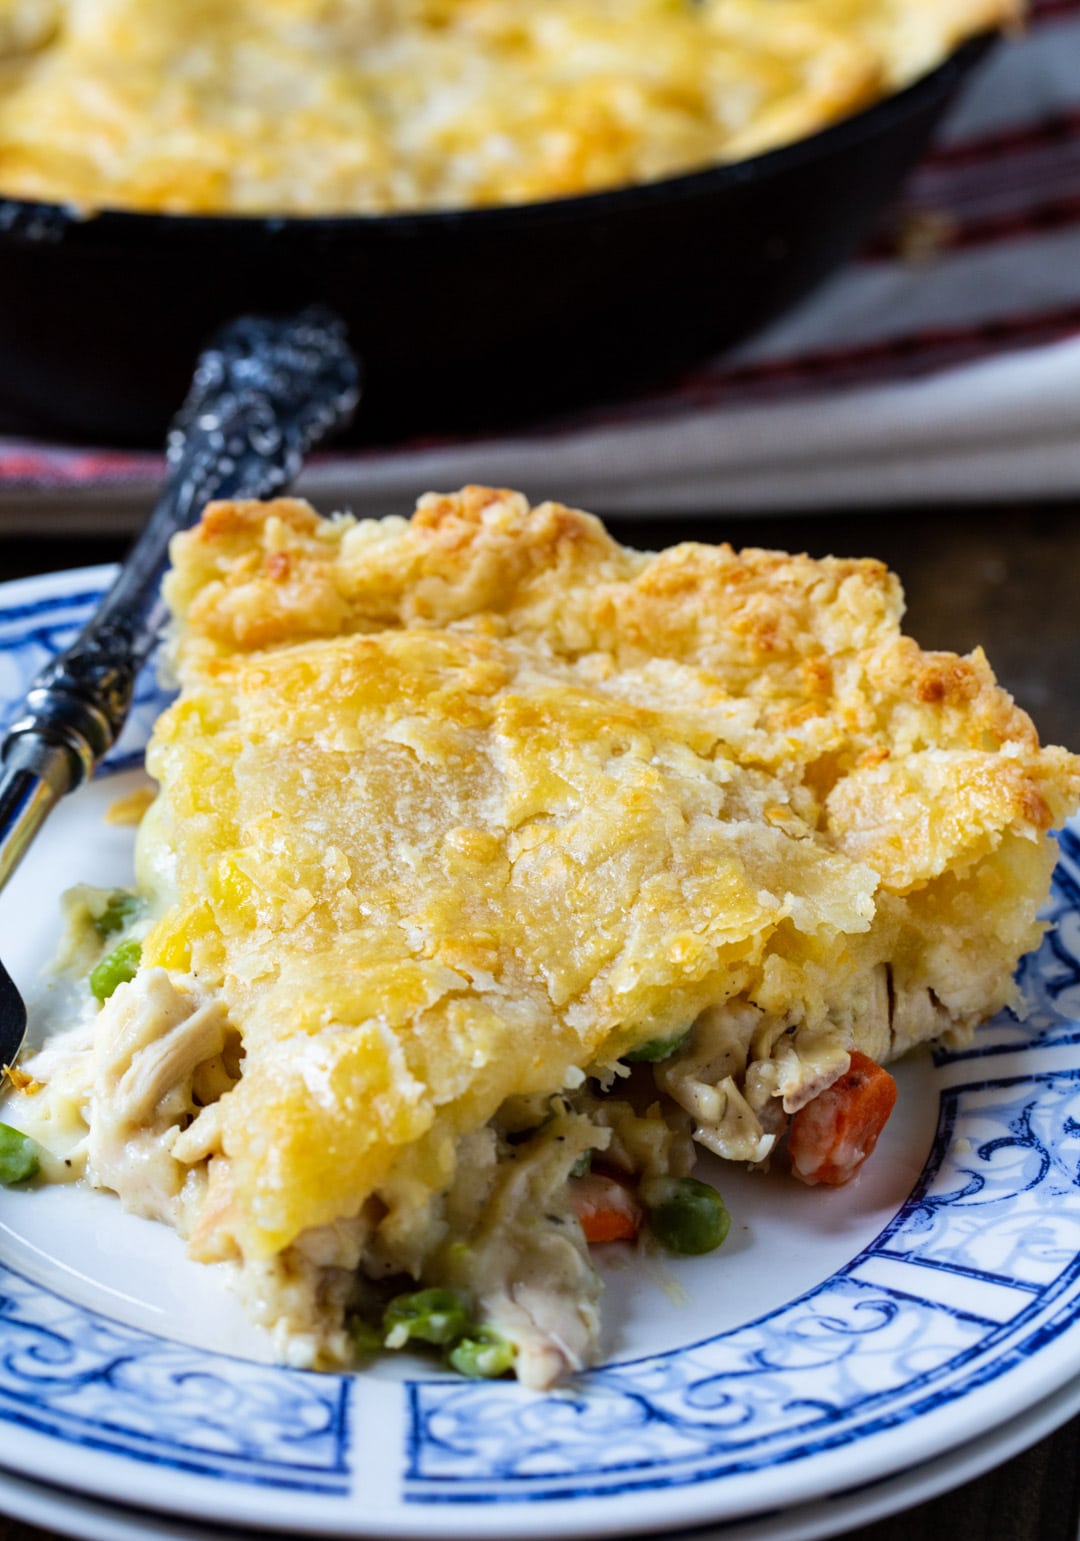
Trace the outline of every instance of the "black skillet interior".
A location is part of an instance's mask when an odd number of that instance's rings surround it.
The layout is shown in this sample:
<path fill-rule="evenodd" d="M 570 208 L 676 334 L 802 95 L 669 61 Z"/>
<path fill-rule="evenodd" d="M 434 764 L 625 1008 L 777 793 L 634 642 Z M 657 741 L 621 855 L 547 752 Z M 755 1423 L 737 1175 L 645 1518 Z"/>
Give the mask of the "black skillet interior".
<path fill-rule="evenodd" d="M 807 139 L 751 160 L 641 186 L 542 204 L 447 213 L 333 218 L 214 218 L 109 212 L 87 218 L 55 206 L 0 201 L 0 409 L 32 429 L 118 445 L 156 444 L 187 383 L 198 348 L 218 323 L 243 312 L 281 313 L 318 301 L 342 315 L 363 362 L 367 388 L 353 434 L 364 443 L 502 428 L 582 403 L 634 393 L 754 331 L 808 291 L 845 258 L 881 213 L 991 39 L 979 37 L 917 84 Z"/>

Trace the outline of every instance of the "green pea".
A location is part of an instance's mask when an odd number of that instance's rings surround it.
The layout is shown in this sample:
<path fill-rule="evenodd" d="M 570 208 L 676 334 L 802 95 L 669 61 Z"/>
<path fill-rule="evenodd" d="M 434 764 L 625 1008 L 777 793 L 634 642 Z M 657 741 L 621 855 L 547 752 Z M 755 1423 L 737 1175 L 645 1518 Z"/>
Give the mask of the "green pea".
<path fill-rule="evenodd" d="M 684 1255 L 700 1255 L 714 1250 L 722 1244 L 729 1232 L 730 1218 L 720 1195 L 714 1188 L 693 1178 L 653 1178 L 643 1183 L 638 1191 L 647 1210 L 651 1230 L 658 1241 L 671 1252 Z"/>
<path fill-rule="evenodd" d="M 469 1324 L 464 1302 L 453 1290 L 430 1289 L 395 1297 L 386 1308 L 383 1319 L 386 1347 L 400 1348 L 412 1339 L 443 1346 L 455 1341 L 467 1331 Z"/>
<path fill-rule="evenodd" d="M 94 930 L 103 938 L 123 928 L 142 911 L 143 900 L 136 894 L 123 890 L 116 890 L 110 896 L 105 907 L 100 914 L 93 918 Z"/>
<path fill-rule="evenodd" d="M 462 1337 L 447 1354 L 447 1363 L 461 1374 L 474 1378 L 496 1378 L 506 1373 L 512 1368 L 516 1354 L 515 1346 L 500 1335 L 487 1328 L 471 1328 L 467 1336 Z"/>
<path fill-rule="evenodd" d="M 649 1040 L 621 1056 L 624 1061 L 630 1063 L 655 1063 L 663 1061 L 675 1054 L 686 1042 L 690 1035 L 690 1029 L 674 1038 Z"/>
<path fill-rule="evenodd" d="M 573 1178 L 582 1178 L 590 1172 L 593 1158 L 593 1151 L 590 1149 L 583 1152 L 575 1161 L 570 1169 L 569 1176 Z"/>
<path fill-rule="evenodd" d="M 38 1173 L 40 1166 L 40 1148 L 34 1140 L 6 1124 L 0 1124 L 0 1184 L 7 1186 L 28 1180 Z"/>
<path fill-rule="evenodd" d="M 129 938 L 119 944 L 99 962 L 89 976 L 90 989 L 95 997 L 102 1002 L 106 1001 L 120 984 L 129 981 L 135 977 L 141 957 L 141 944 L 136 940 Z"/>

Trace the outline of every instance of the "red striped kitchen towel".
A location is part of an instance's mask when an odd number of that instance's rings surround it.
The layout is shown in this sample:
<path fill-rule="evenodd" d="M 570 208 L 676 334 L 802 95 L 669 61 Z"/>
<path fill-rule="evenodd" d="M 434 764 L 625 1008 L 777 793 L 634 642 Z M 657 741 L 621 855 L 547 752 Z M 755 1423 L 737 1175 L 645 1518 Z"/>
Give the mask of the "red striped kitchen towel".
<path fill-rule="evenodd" d="M 900 211 L 841 274 L 750 344 L 696 369 L 662 392 L 503 438 L 393 447 L 324 455 L 310 466 L 301 488 L 322 507 L 350 507 L 367 515 L 407 510 L 420 491 L 485 480 L 604 511 L 765 510 L 1061 495 L 1080 493 L 1080 0 L 1035 0 L 1027 36 L 999 50 L 978 76 L 906 189 Z M 134 521 L 161 469 L 158 456 L 0 439 L 0 529 L 23 525 L 30 506 L 57 528 L 118 525 Z"/>

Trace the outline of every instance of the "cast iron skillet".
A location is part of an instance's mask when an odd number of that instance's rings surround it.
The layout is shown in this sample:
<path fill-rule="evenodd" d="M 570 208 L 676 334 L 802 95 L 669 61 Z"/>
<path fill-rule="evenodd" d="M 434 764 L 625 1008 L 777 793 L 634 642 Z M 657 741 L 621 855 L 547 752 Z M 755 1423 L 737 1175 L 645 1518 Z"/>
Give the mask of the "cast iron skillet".
<path fill-rule="evenodd" d="M 367 442 L 498 427 L 582 402 L 637 390 L 749 333 L 804 294 L 851 251 L 925 148 L 939 118 L 993 39 L 980 36 L 919 82 L 820 133 L 757 158 L 643 185 L 545 203 L 455 212 L 315 218 L 199 217 L 107 211 L 87 218 L 61 206 L 0 199 L 0 407 L 34 428 L 117 444 L 158 444 L 202 343 L 219 323 L 237 314 L 287 312 L 317 301 L 343 317 L 365 374 L 364 404 L 354 433 Z"/>

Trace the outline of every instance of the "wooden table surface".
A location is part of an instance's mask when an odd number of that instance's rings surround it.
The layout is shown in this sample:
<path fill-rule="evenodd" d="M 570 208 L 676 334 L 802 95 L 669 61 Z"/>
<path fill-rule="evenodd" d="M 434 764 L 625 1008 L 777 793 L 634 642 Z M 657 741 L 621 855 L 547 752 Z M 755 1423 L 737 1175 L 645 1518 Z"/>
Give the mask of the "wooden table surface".
<path fill-rule="evenodd" d="M 883 558 L 902 575 L 908 598 L 907 630 L 925 647 L 966 651 L 982 643 L 1001 680 L 1035 719 L 1043 738 L 1080 750 L 1080 500 L 1070 505 L 953 510 L 947 508 L 774 518 L 703 515 L 650 521 L 608 521 L 619 538 L 646 548 L 688 537 L 840 555 L 873 555 Z M 1080 1418 L 976 1481 L 907 1512 L 848 1533 L 856 1541 L 1077 1541 L 1080 1509 Z M 114 559 L 122 553 L 120 541 L 66 538 L 10 540 L 0 544 L 0 578 Z M 0 1541 L 50 1541 L 55 1534 L 0 1516 Z"/>

